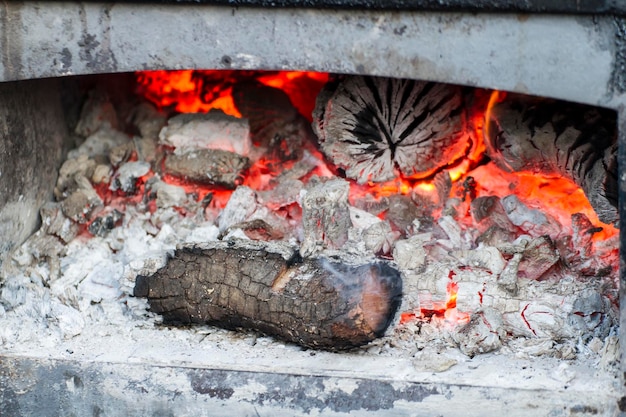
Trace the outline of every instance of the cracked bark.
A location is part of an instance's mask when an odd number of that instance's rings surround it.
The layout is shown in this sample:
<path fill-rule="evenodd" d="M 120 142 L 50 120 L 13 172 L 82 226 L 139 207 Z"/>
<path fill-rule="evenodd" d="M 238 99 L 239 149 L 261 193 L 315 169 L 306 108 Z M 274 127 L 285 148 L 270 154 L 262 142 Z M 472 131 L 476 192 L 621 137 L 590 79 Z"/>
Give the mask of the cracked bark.
<path fill-rule="evenodd" d="M 300 259 L 296 251 L 288 256 L 270 245 L 264 246 L 257 243 L 237 244 L 233 246 L 221 242 L 204 247 L 180 247 L 164 267 L 151 276 L 137 276 L 134 296 L 148 297 L 152 311 L 162 315 L 165 323 L 207 323 L 230 329 L 251 329 L 308 347 L 332 350 L 341 350 L 363 345 L 382 335 L 392 320 L 399 305 L 402 285 L 398 271 L 383 262 L 354 266 L 323 259 Z"/>

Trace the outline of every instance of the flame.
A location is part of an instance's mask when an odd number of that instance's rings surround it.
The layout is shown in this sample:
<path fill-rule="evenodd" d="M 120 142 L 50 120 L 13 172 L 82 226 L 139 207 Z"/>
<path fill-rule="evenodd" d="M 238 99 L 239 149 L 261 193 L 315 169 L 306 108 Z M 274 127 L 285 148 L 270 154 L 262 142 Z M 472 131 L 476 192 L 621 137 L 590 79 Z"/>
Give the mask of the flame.
<path fill-rule="evenodd" d="M 192 70 L 184 70 L 174 71 L 159 70 L 155 71 L 144 71 L 136 73 L 137 92 L 160 108 L 170 108 L 180 113 L 190 113 L 207 112 L 213 109 L 218 109 L 231 116 L 242 117 L 234 104 L 229 87 L 215 93 L 215 97 L 207 101 L 203 100 L 199 93 L 202 87 L 202 78 L 197 76 L 196 71 Z"/>
<path fill-rule="evenodd" d="M 448 327 L 453 327 L 465 324 L 470 321 L 470 313 L 459 311 L 457 308 L 457 301 L 459 286 L 454 280 L 456 274 L 454 271 L 450 271 L 447 278 L 448 280 L 446 287 L 446 297 L 445 301 L 439 300 L 432 300 L 430 293 L 420 294 L 420 306 L 418 310 L 404 312 L 400 314 L 399 324 L 406 324 L 414 320 L 423 321 L 436 322 Z"/>
<path fill-rule="evenodd" d="M 316 96 L 328 80 L 328 74 L 324 73 L 288 71 L 280 72 L 210 70 L 177 70 L 173 71 L 158 70 L 136 72 L 137 93 L 149 100 L 161 109 L 171 109 L 179 113 L 203 113 L 215 109 L 220 110 L 229 115 L 241 118 L 241 114 L 235 106 L 232 95 L 232 85 L 241 80 L 253 78 L 266 85 L 282 89 L 289 97 L 293 105 L 310 121 L 315 102 Z"/>

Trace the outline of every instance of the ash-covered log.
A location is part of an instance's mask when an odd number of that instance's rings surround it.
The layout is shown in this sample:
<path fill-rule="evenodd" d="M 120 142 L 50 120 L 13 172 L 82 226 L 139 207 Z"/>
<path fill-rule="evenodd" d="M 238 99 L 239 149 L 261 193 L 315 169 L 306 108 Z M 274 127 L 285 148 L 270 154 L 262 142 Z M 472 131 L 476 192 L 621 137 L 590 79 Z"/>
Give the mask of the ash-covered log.
<path fill-rule="evenodd" d="M 465 154 L 472 144 L 467 131 L 467 121 L 461 88 L 445 84 L 377 77 L 349 76 L 338 82 L 329 82 L 318 97 L 313 117 L 313 128 L 320 141 L 322 149 L 331 162 L 345 170 L 347 178 L 356 179 L 360 183 L 389 181 L 401 175 L 408 177 L 427 177 Z"/>
<path fill-rule="evenodd" d="M 488 154 L 501 168 L 510 171 L 528 171 L 546 174 L 558 174 L 570 179 L 581 187 L 601 221 L 608 224 L 616 224 L 619 217 L 617 206 L 618 202 L 617 183 L 617 129 L 615 113 L 609 110 L 571 103 L 559 102 L 552 100 L 509 94 L 504 101 L 495 105 L 490 113 L 486 138 Z"/>
<path fill-rule="evenodd" d="M 341 350 L 363 345 L 382 335 L 391 322 L 400 303 L 402 282 L 399 272 L 384 262 L 356 266 L 325 259 L 301 259 L 297 251 L 283 245 L 257 242 L 213 242 L 204 246 L 179 247 L 166 265 L 151 276 L 137 276 L 134 293 L 136 297 L 148 297 L 152 311 L 162 315 L 166 323 L 207 323 L 231 329 L 251 329 L 308 347 L 332 350 Z"/>

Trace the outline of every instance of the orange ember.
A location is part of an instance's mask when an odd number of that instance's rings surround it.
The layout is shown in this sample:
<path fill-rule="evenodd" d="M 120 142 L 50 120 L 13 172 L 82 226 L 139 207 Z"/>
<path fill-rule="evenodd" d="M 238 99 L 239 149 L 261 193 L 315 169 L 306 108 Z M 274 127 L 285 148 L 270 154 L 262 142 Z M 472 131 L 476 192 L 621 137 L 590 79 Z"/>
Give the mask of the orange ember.
<path fill-rule="evenodd" d="M 315 103 L 316 96 L 328 80 L 328 74 L 308 72 L 269 72 L 247 71 L 209 70 L 182 70 L 168 71 L 161 70 L 157 71 L 145 71 L 136 73 L 137 87 L 137 92 L 149 100 L 161 109 L 171 109 L 179 113 L 203 113 L 215 109 L 220 110 L 229 115 L 241 118 L 241 114 L 235 105 L 231 94 L 234 83 L 250 79 L 254 79 L 266 85 L 282 89 L 289 97 L 293 105 L 305 116 L 311 120 L 311 116 Z"/>
<path fill-rule="evenodd" d="M 618 231 L 615 227 L 601 223 L 581 189 L 570 180 L 560 177 L 548 177 L 532 173 L 506 173 L 492 164 L 481 164 L 487 146 L 483 138 L 489 134 L 485 120 L 490 116 L 492 107 L 506 98 L 506 92 L 476 90 L 476 101 L 470 108 L 469 124 L 471 140 L 469 149 L 446 167 L 451 180 L 457 184 L 451 192 L 451 198 L 459 193 L 460 184 L 470 176 L 476 184 L 476 196 L 494 195 L 501 197 L 514 193 L 529 206 L 541 209 L 564 225 L 569 226 L 571 213 L 583 213 L 595 224 L 601 224 L 602 231 L 594 235 L 594 240 L 604 240 L 615 235 Z M 232 116 L 242 117 L 235 105 L 231 94 L 234 83 L 248 79 L 254 79 L 266 85 L 281 89 L 287 93 L 294 106 L 310 120 L 317 95 L 329 78 L 325 73 L 287 71 L 279 72 L 200 70 L 183 70 L 179 71 L 149 71 L 137 73 L 138 92 L 160 108 L 173 110 L 180 113 L 207 112 L 212 109 L 218 109 Z M 438 199 L 436 186 L 432 182 L 399 177 L 395 180 L 383 183 L 351 184 L 350 199 L 352 203 L 367 196 L 376 199 L 398 194 L 407 195 L 414 193 L 429 197 L 434 201 Z M 243 184 L 256 189 L 269 189 L 277 167 L 284 170 L 289 168 L 284 161 L 269 161 L 261 158 L 250 168 Z M 334 168 L 318 167 L 315 174 L 330 175 Z M 195 190 L 206 196 L 207 190 Z M 323 158 L 319 152 L 314 151 L 319 159 Z"/>

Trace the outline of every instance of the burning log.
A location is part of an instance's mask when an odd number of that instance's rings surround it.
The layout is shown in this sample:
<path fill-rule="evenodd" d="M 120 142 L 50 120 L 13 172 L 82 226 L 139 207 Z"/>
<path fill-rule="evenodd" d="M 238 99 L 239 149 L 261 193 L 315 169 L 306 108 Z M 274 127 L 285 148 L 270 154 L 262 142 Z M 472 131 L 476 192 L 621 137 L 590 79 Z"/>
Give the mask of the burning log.
<path fill-rule="evenodd" d="M 321 259 L 301 259 L 297 252 L 280 245 L 262 244 L 255 242 L 239 242 L 234 245 L 232 241 L 215 243 L 202 247 L 180 247 L 166 265 L 151 276 L 137 276 L 134 293 L 137 297 L 148 297 L 152 311 L 162 314 L 166 323 L 208 323 L 231 329 L 241 328 L 257 330 L 307 347 L 334 350 L 347 349 L 365 344 L 382 335 L 390 323 L 399 305 L 402 285 L 399 272 L 385 263 L 374 263 L 357 266 Z"/>
<path fill-rule="evenodd" d="M 471 143 L 466 127 L 466 117 L 460 88 L 443 84 L 397 79 L 354 76 L 335 83 L 329 83 L 318 97 L 314 114 L 314 128 L 326 156 L 336 165 L 345 170 L 346 176 L 362 183 L 370 181 L 382 182 L 394 179 L 401 174 L 406 177 L 426 177 L 460 157 L 470 147 Z"/>
<path fill-rule="evenodd" d="M 531 171 L 550 175 L 559 174 L 570 179 L 581 187 L 601 221 L 615 225 L 619 216 L 617 208 L 617 137 L 615 117 L 610 111 L 581 105 L 557 103 L 551 100 L 541 100 L 524 96 L 509 95 L 506 100 L 495 105 L 491 110 L 486 131 L 486 139 L 489 156 L 502 168 L 509 171 Z"/>

